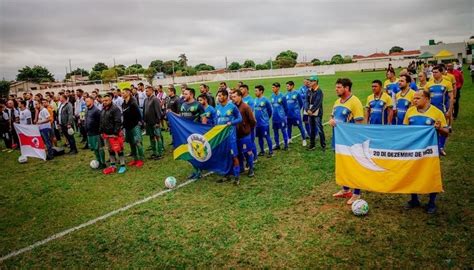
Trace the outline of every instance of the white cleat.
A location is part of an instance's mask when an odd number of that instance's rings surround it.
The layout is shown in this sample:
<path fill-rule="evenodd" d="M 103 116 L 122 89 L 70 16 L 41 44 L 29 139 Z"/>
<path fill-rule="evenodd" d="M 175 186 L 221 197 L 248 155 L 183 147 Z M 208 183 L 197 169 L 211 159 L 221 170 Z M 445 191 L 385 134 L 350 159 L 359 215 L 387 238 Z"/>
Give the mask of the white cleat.
<path fill-rule="evenodd" d="M 288 144 L 292 143 L 292 139 L 288 139 Z"/>
<path fill-rule="evenodd" d="M 306 139 L 303 139 L 302 142 L 302 146 L 305 147 L 307 146 L 307 143 Z"/>

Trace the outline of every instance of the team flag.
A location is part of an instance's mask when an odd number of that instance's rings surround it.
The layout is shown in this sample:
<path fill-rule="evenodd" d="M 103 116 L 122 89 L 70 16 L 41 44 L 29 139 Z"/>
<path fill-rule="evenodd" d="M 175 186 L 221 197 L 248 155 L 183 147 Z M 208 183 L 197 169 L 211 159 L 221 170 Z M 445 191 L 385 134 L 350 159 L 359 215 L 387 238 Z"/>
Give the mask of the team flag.
<path fill-rule="evenodd" d="M 220 174 L 227 174 L 232 168 L 233 163 L 230 151 L 230 142 L 231 126 L 221 125 L 211 126 L 198 123 L 183 119 L 170 111 L 167 115 L 171 128 L 171 132 L 175 149 L 173 153 L 175 160 L 180 159 L 188 161 L 194 166 L 202 170 L 208 170 Z"/>
<path fill-rule="evenodd" d="M 21 154 L 26 157 L 36 157 L 41 159 L 46 160 L 46 156 L 45 145 L 40 133 L 38 125 L 24 125 L 15 123 L 14 127 L 19 138 Z"/>
<path fill-rule="evenodd" d="M 337 184 L 371 191 L 387 193 L 426 193 L 443 192 L 436 130 L 431 126 L 363 125 L 338 123 L 335 128 L 336 178 Z"/>

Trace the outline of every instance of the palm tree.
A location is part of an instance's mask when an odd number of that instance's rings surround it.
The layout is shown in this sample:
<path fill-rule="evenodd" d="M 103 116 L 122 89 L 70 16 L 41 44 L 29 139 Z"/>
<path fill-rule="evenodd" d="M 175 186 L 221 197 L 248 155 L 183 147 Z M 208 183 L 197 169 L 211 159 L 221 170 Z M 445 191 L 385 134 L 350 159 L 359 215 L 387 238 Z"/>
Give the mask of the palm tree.
<path fill-rule="evenodd" d="M 187 62 L 188 60 L 185 54 L 183 53 L 181 54 L 180 54 L 178 58 L 179 58 L 178 63 L 183 67 L 187 67 Z"/>

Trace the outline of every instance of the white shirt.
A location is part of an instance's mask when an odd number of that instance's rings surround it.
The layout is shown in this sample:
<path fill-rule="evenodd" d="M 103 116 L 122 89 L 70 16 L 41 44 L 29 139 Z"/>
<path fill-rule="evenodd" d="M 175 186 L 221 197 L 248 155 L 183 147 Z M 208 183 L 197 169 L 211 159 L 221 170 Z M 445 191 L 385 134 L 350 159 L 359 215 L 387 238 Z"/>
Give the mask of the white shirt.
<path fill-rule="evenodd" d="M 20 124 L 26 125 L 29 124 L 32 124 L 32 117 L 31 113 L 29 109 L 25 108 L 24 110 L 20 110 L 19 114 Z M 28 119 L 29 119 L 29 123 L 28 123 Z"/>
<path fill-rule="evenodd" d="M 115 97 L 114 97 L 112 101 L 120 110 L 121 112 L 122 110 L 123 98 L 119 96 Z"/>
<path fill-rule="evenodd" d="M 45 108 L 43 108 L 39 113 L 38 118 L 38 122 L 44 122 L 42 121 L 48 120 L 48 122 L 41 124 L 39 124 L 39 128 L 40 130 L 44 129 L 51 128 L 51 125 L 49 121 L 50 117 L 50 115 L 47 109 Z"/>
<path fill-rule="evenodd" d="M 58 109 L 58 115 L 57 113 L 58 117 L 58 123 L 61 124 L 61 113 L 62 109 L 64 106 L 64 104 L 62 103 L 60 103 Z"/>
<path fill-rule="evenodd" d="M 146 93 L 143 91 L 139 91 L 137 92 L 138 96 L 138 104 L 140 108 L 143 108 L 145 99 L 146 99 Z"/>

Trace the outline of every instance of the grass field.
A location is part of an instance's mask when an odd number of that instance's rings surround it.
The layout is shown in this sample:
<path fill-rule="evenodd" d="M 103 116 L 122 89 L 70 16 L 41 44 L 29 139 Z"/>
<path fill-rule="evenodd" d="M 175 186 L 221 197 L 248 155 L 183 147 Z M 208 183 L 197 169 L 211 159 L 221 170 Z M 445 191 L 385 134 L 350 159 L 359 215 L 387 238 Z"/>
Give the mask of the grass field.
<path fill-rule="evenodd" d="M 406 195 L 391 195 L 372 193 L 363 193 L 371 208 L 369 215 L 361 218 L 354 216 L 343 200 L 334 200 L 330 195 L 338 189 L 334 177 L 334 154 L 330 151 L 305 151 L 299 138 L 291 145 L 289 152 L 279 152 L 271 159 L 261 158 L 256 165 L 256 178 L 242 177 L 241 186 L 214 183 L 218 178 L 215 174 L 35 249 L 0 263 L 0 268 L 112 268 L 138 267 L 157 268 L 429 268 L 472 268 L 474 264 L 474 169 L 472 152 L 474 148 L 474 87 L 468 76 L 462 94 L 460 117 L 454 124 L 454 132 L 447 145 L 448 156 L 441 160 L 445 192 L 438 197 L 438 214 L 430 216 L 420 209 L 405 211 L 402 207 L 408 199 Z M 164 178 L 171 175 L 183 181 L 192 169 L 186 162 L 172 160 L 171 150 L 168 146 L 166 159 L 156 161 L 147 161 L 142 169 L 131 169 L 124 175 L 105 176 L 89 168 L 93 153 L 83 149 L 79 155 L 59 157 L 48 163 L 31 159 L 22 166 L 17 162 L 18 152 L 0 152 L 0 257 L 61 231 L 80 224 L 164 189 Z M 325 97 L 324 104 L 324 121 L 328 120 L 332 105 L 336 98 L 334 84 L 337 77 L 349 77 L 354 81 L 353 92 L 364 102 L 370 91 L 370 82 L 374 79 L 384 79 L 384 72 L 346 72 L 320 78 Z M 278 80 L 282 85 L 291 78 L 299 87 L 303 77 L 245 81 L 252 88 L 257 84 L 264 84 L 268 96 L 271 92 L 270 84 Z M 217 83 L 210 83 L 211 90 L 215 93 Z M 327 126 L 326 133 L 329 140 L 332 134 Z M 227 82 L 233 87 L 236 82 Z"/>

